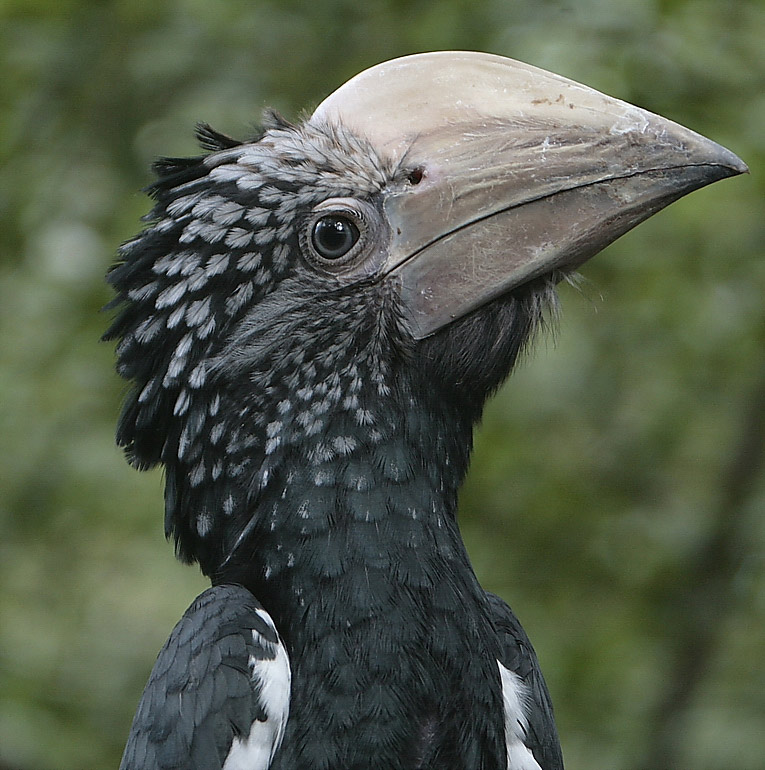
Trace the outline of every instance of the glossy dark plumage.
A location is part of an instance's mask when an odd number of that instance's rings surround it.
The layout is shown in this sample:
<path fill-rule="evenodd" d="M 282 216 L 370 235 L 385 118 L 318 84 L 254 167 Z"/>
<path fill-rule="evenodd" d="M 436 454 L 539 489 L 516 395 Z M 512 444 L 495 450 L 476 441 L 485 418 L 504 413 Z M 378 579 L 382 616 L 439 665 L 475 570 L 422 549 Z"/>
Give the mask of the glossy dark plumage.
<path fill-rule="evenodd" d="M 121 261 L 109 275 L 122 309 L 108 335 L 118 340 L 119 372 L 135 384 L 122 415 L 117 438 L 138 468 L 162 463 L 166 470 L 166 526 L 184 560 L 197 562 L 216 584 L 244 585 L 271 615 L 288 653 L 292 671 L 290 718 L 272 768 L 505 768 L 506 762 L 504 703 L 498 660 L 528 682 L 526 743 L 544 770 L 562 767 L 549 701 L 530 645 L 506 607 L 480 589 L 465 552 L 456 523 L 457 492 L 467 468 L 474 426 L 487 396 L 502 382 L 552 297 L 552 281 L 542 280 L 463 318 L 429 339 L 413 341 L 396 295 L 385 282 L 363 281 L 345 288 L 312 267 L 303 254 L 301 226 L 311 207 L 328 197 L 355 196 L 375 208 L 386 185 L 406 183 L 407 168 L 389 166 L 365 141 L 342 129 L 293 126 L 273 117 L 258 141 L 239 144 L 202 128 L 203 143 L 218 149 L 199 159 L 160 162 L 152 193 L 157 201 L 148 229 L 121 249 Z M 221 738 L 216 728 L 195 718 L 193 724 L 218 751 L 240 728 Z M 123 763 L 124 770 L 156 766 L 141 762 L 132 736 Z M 176 740 L 165 747 L 180 768 L 188 741 Z M 178 712 L 178 731 L 190 730 L 189 714 Z M 143 700 L 163 683 L 154 673 Z"/>
<path fill-rule="evenodd" d="M 237 586 L 215 586 L 199 596 L 178 623 L 159 655 L 136 713 L 121 768 L 186 768 L 190 770 L 205 770 L 222 766 L 234 742 L 248 738 L 253 725 L 262 732 L 265 745 L 272 734 L 282 734 L 287 712 L 281 708 L 277 714 L 270 714 L 261 689 L 262 669 L 275 669 L 275 676 L 284 678 L 288 686 L 289 668 L 278 635 L 260 606 L 247 590 Z"/>

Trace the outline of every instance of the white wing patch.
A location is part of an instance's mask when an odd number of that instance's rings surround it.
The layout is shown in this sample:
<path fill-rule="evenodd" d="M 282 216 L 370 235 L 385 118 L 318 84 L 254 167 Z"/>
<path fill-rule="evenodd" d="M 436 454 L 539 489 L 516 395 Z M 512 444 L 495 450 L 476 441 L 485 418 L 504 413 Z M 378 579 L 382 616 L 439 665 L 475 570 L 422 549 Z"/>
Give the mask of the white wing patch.
<path fill-rule="evenodd" d="M 525 686 L 517 675 L 497 661 L 501 680 L 505 717 L 505 726 L 508 770 L 541 770 L 532 753 L 525 743 L 528 726 L 526 711 L 526 697 Z"/>
<path fill-rule="evenodd" d="M 254 721 L 246 738 L 235 737 L 222 770 L 268 770 L 275 754 L 282 741 L 288 718 L 291 683 L 291 671 L 288 657 L 281 639 L 275 645 L 253 629 L 252 633 L 255 644 L 274 654 L 272 658 L 262 659 L 252 655 L 248 660 L 252 681 L 256 683 L 261 706 L 266 715 L 265 721 Z M 276 634 L 276 630 L 271 618 L 266 611 L 261 609 L 256 612 Z"/>

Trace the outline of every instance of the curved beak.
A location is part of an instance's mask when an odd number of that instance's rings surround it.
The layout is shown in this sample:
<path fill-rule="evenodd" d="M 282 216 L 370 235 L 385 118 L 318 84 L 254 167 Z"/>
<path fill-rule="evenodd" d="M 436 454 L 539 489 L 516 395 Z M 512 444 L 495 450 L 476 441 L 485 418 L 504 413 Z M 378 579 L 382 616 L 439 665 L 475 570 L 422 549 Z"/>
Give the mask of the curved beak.
<path fill-rule="evenodd" d="M 749 170 L 737 156 L 719 145 L 671 121 L 530 65 L 490 54 L 467 52 L 440 52 L 410 56 L 380 64 L 354 77 L 320 104 L 310 121 L 340 123 L 369 140 L 377 154 L 398 164 L 401 178 L 385 191 L 384 208 L 392 231 L 384 273 L 397 278 L 416 338 L 425 337 L 490 300 L 540 276 L 573 270 L 635 225 L 691 190 Z"/>

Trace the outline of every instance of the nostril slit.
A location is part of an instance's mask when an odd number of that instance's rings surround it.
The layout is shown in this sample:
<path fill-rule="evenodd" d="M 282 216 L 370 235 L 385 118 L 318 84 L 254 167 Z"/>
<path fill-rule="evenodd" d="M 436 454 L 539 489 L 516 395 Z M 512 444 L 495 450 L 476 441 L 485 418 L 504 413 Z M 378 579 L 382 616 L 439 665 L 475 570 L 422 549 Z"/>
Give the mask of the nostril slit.
<path fill-rule="evenodd" d="M 421 167 L 417 167 L 409 171 L 407 178 L 408 183 L 412 185 L 417 185 L 421 182 L 425 175 L 425 170 Z"/>

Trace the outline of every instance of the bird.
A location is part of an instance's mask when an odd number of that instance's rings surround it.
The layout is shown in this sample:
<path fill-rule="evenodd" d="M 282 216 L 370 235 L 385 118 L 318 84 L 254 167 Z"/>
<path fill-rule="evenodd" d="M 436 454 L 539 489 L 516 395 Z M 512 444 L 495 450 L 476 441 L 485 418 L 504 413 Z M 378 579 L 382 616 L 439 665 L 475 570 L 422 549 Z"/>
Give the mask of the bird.
<path fill-rule="evenodd" d="M 533 646 L 509 605 L 480 586 L 460 534 L 456 503 L 483 408 L 555 308 L 557 285 L 620 235 L 690 191 L 748 169 L 733 152 L 667 119 L 533 66 L 482 52 L 444 51 L 407 56 L 378 64 L 350 79 L 299 122 L 268 111 L 257 133 L 240 141 L 200 123 L 201 155 L 156 161 L 152 209 L 140 234 L 123 244 L 109 273 L 115 316 L 105 338 L 116 341 L 117 370 L 131 385 L 118 423 L 117 442 L 137 469 L 165 468 L 165 530 L 182 562 L 196 563 L 212 584 L 185 612 L 160 652 L 138 706 L 120 770 L 357 770 L 563 770 L 563 760 L 549 693 Z"/>

